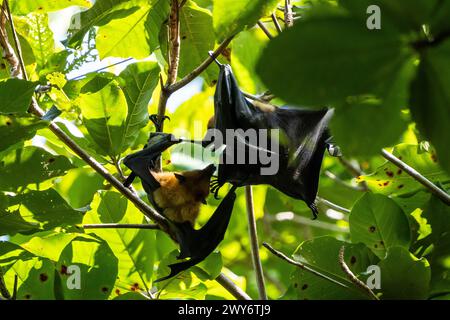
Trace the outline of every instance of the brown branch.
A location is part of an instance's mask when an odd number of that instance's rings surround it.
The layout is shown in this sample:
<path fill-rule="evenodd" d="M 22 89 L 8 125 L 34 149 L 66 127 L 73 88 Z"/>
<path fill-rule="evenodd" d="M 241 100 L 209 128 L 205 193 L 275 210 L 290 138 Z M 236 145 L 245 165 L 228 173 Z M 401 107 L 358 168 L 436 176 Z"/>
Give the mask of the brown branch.
<path fill-rule="evenodd" d="M 236 298 L 239 300 L 252 300 L 250 296 L 246 293 L 239 287 L 230 279 L 225 275 L 222 272 L 215 280 L 220 284 L 229 292 Z"/>
<path fill-rule="evenodd" d="M 9 291 L 6 286 L 4 279 L 4 276 L 3 271 L 1 265 L 0 267 L 0 293 L 5 299 L 10 300 L 12 299 L 12 297 Z"/>
<path fill-rule="evenodd" d="M 256 277 L 256 281 L 258 288 L 259 296 L 260 300 L 267 300 L 267 296 L 265 286 L 264 275 L 261 261 L 259 253 L 259 247 L 257 233 L 256 222 L 254 213 L 253 194 L 252 190 L 252 186 L 246 186 L 245 188 L 246 202 L 248 222 L 249 232 L 249 236 L 251 247 L 251 254 Z"/>
<path fill-rule="evenodd" d="M 180 8 L 178 0 L 171 0 L 171 10 L 169 18 L 169 64 L 167 84 L 168 85 L 175 83 L 178 74 L 178 70 L 180 57 L 180 25 L 179 12 Z"/>
<path fill-rule="evenodd" d="M 171 93 L 172 93 L 180 89 L 188 84 L 201 74 L 222 52 L 230 43 L 234 36 L 231 36 L 221 43 L 217 49 L 209 56 L 196 68 L 182 79 L 165 89 Z"/>
<path fill-rule="evenodd" d="M 381 153 L 383 157 L 404 171 L 409 175 L 428 189 L 432 193 L 448 205 L 450 205 L 450 195 L 446 193 L 446 192 L 439 188 L 424 176 L 416 170 L 408 165 L 392 154 L 382 149 Z"/>
<path fill-rule="evenodd" d="M 282 32 L 282 29 L 278 21 L 277 17 L 275 13 L 272 13 L 271 16 L 273 22 L 279 34 L 280 33 Z"/>
<path fill-rule="evenodd" d="M 6 26 L 8 18 L 7 1 L 4 1 L 1 8 L 0 21 L 0 44 L 3 50 L 3 58 L 7 61 L 11 68 L 10 72 L 13 78 L 23 78 L 23 75 L 21 65 L 17 58 L 13 48 L 10 44 L 8 37 L 8 32 L 7 34 Z"/>
<path fill-rule="evenodd" d="M 341 268 L 351 282 L 357 287 L 371 298 L 374 300 L 379 300 L 379 299 L 369 287 L 362 281 L 358 279 L 350 269 L 346 263 L 344 259 L 344 256 L 345 246 L 340 247 L 339 256 L 339 263 L 341 267 Z"/>
<path fill-rule="evenodd" d="M 284 21 L 287 28 L 292 27 L 293 25 L 293 20 L 294 22 L 293 16 L 291 0 L 285 0 L 284 13 Z"/>
<path fill-rule="evenodd" d="M 258 21 L 257 24 L 260 28 L 266 35 L 269 39 L 273 39 L 274 38 L 273 36 L 263 23 L 260 21 Z"/>

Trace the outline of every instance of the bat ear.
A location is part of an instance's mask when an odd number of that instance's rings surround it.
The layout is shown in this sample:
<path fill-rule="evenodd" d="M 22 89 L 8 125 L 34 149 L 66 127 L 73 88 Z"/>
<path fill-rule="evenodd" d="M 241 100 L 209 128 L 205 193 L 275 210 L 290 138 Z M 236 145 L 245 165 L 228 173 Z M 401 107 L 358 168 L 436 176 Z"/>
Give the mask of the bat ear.
<path fill-rule="evenodd" d="M 174 173 L 175 176 L 180 183 L 184 183 L 186 181 L 186 177 L 180 174 L 176 173 Z"/>

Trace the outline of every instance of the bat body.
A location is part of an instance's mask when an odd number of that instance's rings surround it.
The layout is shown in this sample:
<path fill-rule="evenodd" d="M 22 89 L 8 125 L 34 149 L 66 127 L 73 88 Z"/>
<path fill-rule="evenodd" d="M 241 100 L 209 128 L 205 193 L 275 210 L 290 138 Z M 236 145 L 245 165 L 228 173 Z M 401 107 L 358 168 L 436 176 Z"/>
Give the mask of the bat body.
<path fill-rule="evenodd" d="M 151 195 L 156 206 L 161 209 L 162 214 L 172 221 L 179 223 L 189 222 L 193 228 L 199 213 L 201 204 L 206 202 L 209 192 L 210 181 L 215 169 L 215 165 L 211 165 L 202 170 L 185 171 L 180 173 L 166 172 L 160 172 L 150 171 L 155 179 L 160 185 Z"/>

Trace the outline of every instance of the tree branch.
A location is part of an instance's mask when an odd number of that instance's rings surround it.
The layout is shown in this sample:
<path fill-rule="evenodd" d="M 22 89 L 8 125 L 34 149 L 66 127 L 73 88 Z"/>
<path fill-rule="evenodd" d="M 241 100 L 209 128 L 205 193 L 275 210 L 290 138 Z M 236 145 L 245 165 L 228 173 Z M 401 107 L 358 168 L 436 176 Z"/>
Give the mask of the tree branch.
<path fill-rule="evenodd" d="M 258 21 L 257 24 L 260 28 L 266 35 L 269 39 L 273 39 L 274 38 L 273 36 L 263 23 L 260 21 Z"/>
<path fill-rule="evenodd" d="M 10 300 L 12 299 L 12 297 L 9 291 L 6 286 L 4 279 L 4 276 L 3 271 L 1 265 L 0 267 L 0 293 L 5 299 Z"/>
<path fill-rule="evenodd" d="M 249 296 L 239 287 L 230 279 L 225 275 L 222 272 L 215 280 L 220 284 L 237 299 L 240 300 L 252 300 L 250 296 Z"/>
<path fill-rule="evenodd" d="M 450 195 L 446 193 L 446 192 L 439 188 L 424 176 L 392 154 L 388 152 L 383 149 L 381 153 L 383 157 L 404 171 L 417 181 L 430 190 L 430 192 L 437 196 L 441 200 L 448 205 L 450 205 Z"/>
<path fill-rule="evenodd" d="M 230 43 L 234 36 L 231 36 L 221 43 L 217 49 L 209 56 L 196 68 L 182 79 L 166 88 L 168 92 L 172 93 L 180 89 L 188 84 L 201 74 L 222 52 Z"/>
<path fill-rule="evenodd" d="M 317 271 L 302 263 L 289 258 L 286 255 L 270 246 L 268 243 L 264 242 L 263 245 L 265 247 L 273 254 L 283 260 L 301 269 L 309 272 L 317 276 L 347 289 L 349 288 L 347 285 L 340 282 L 332 278 Z"/>
<path fill-rule="evenodd" d="M 275 13 L 272 13 L 271 16 L 273 22 L 279 34 L 280 33 L 282 32 L 282 29 L 279 23 Z"/>
<path fill-rule="evenodd" d="M 251 247 L 251 254 L 256 277 L 256 281 L 258 288 L 259 296 L 260 300 L 267 300 L 267 293 L 266 295 L 264 276 L 262 265 L 259 253 L 259 246 L 258 242 L 256 222 L 254 214 L 253 194 L 252 190 L 252 186 L 246 186 L 245 188 L 246 202 L 247 212 L 249 231 L 249 235 Z"/>
<path fill-rule="evenodd" d="M 344 259 L 344 256 L 345 246 L 340 247 L 339 256 L 339 263 L 341 267 L 341 268 L 351 282 L 357 287 L 371 298 L 374 300 L 379 300 L 379 299 L 374 293 L 365 283 L 358 279 L 350 269 L 346 263 Z"/>
<path fill-rule="evenodd" d="M 287 28 L 292 27 L 293 25 L 293 14 L 292 9 L 291 0 L 285 0 L 284 15 L 284 21 Z"/>

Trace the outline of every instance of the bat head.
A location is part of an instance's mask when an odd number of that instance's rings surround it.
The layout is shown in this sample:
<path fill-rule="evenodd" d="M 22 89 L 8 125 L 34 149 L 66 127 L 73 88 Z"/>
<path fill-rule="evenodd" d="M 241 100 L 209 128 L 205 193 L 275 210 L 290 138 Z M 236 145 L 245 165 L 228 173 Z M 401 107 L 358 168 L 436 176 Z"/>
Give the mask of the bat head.
<path fill-rule="evenodd" d="M 216 167 L 212 164 L 201 170 L 184 171 L 180 173 L 176 173 L 175 176 L 180 184 L 182 186 L 183 186 L 186 192 L 186 196 L 193 202 L 199 202 L 206 203 L 206 199 L 209 193 L 210 183 L 211 178 L 216 169 Z"/>

